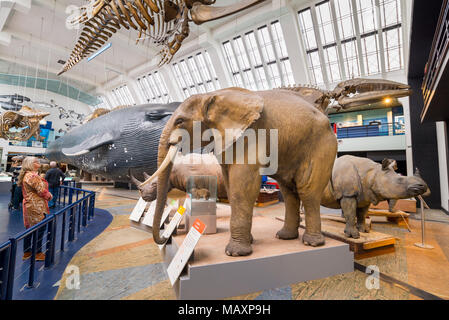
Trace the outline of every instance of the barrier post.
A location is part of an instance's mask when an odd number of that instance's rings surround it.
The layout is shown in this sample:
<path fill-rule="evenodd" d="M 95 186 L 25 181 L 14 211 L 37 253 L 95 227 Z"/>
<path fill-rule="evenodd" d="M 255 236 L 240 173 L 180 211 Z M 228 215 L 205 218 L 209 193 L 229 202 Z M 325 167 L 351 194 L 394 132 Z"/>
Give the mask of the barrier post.
<path fill-rule="evenodd" d="M 51 266 L 51 260 L 52 260 L 51 256 L 53 249 L 53 240 L 52 242 L 53 234 L 53 222 L 54 216 L 53 219 L 48 222 L 47 227 L 46 247 L 45 254 L 45 265 L 44 263 L 45 268 L 47 268 Z"/>
<path fill-rule="evenodd" d="M 424 207 L 426 204 L 422 196 L 419 196 L 420 201 L 421 221 L 422 236 L 422 240 L 421 243 L 415 243 L 415 247 L 416 246 L 423 249 L 434 249 L 434 247 L 425 243 L 425 218 Z"/>
<path fill-rule="evenodd" d="M 9 266 L 11 257 L 11 244 L 9 241 L 5 248 L 1 251 L 0 252 L 0 300 L 6 300 L 7 287 L 8 281 Z"/>
<path fill-rule="evenodd" d="M 74 241 L 75 229 L 76 228 L 75 223 L 75 213 L 74 211 L 76 207 L 75 206 L 70 209 L 70 215 L 69 230 L 69 234 L 68 239 L 70 242 Z"/>
<path fill-rule="evenodd" d="M 69 197 L 68 204 L 72 204 L 73 202 L 73 189 L 69 189 Z"/>
<path fill-rule="evenodd" d="M 67 210 L 64 210 L 62 214 L 62 221 L 61 238 L 61 243 L 60 248 L 61 252 L 64 252 L 65 237 L 66 219 L 66 214 Z"/>
<path fill-rule="evenodd" d="M 78 217 L 77 226 L 77 230 L 78 234 L 79 234 L 81 230 L 80 228 L 81 224 L 81 220 L 82 206 L 82 202 L 80 202 L 77 207 L 78 207 L 78 212 L 77 219 Z"/>
<path fill-rule="evenodd" d="M 10 257 L 7 283 L 6 285 L 6 289 L 5 300 L 12 300 L 14 284 L 15 276 L 15 266 L 17 250 L 17 240 L 11 237 L 10 242 L 11 242 Z"/>
<path fill-rule="evenodd" d="M 30 267 L 29 278 L 27 286 L 29 288 L 33 288 L 34 284 L 35 265 L 36 261 L 37 244 L 38 238 L 38 232 L 39 228 L 32 233 L 32 254 L 30 263 Z"/>

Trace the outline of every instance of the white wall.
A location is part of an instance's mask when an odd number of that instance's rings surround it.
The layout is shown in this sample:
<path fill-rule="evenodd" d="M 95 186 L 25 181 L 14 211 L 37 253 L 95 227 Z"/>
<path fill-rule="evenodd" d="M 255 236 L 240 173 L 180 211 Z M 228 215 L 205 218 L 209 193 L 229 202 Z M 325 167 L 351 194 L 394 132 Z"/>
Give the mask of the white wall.
<path fill-rule="evenodd" d="M 436 122 L 437 138 L 438 149 L 439 167 L 440 181 L 441 199 L 441 206 L 447 211 L 449 211 L 449 192 L 448 169 L 448 149 L 447 151 L 448 142 L 446 123 L 444 122 Z"/>
<path fill-rule="evenodd" d="M 20 87 L 0 84 L 0 95 L 10 95 L 17 94 L 25 96 L 29 98 L 34 102 L 45 102 L 51 104 L 55 104 L 60 107 L 63 107 L 66 111 L 69 110 L 86 115 L 91 113 L 91 109 L 88 105 L 72 99 L 48 91 L 31 88 Z M 48 121 L 52 121 L 52 127 L 57 135 L 60 129 L 65 130 L 69 128 L 64 124 L 72 120 L 75 122 L 78 120 L 67 118 L 59 119 L 60 113 L 58 107 L 45 107 L 24 101 L 23 105 L 27 105 L 42 111 L 48 112 L 51 114 L 44 119 Z M 17 146 L 10 146 L 8 141 L 0 138 L 0 147 L 2 150 L 2 155 L 0 161 L 0 166 L 6 167 L 7 157 L 8 153 L 26 153 L 31 154 L 42 153 L 46 152 L 44 148 L 40 148 Z M 0 108 L 0 112 L 7 111 L 2 108 Z"/>
<path fill-rule="evenodd" d="M 34 102 L 45 102 L 50 104 L 52 99 L 54 104 L 65 109 L 66 111 L 69 110 L 86 115 L 91 113 L 91 108 L 86 104 L 55 93 L 37 89 L 0 84 L 0 95 L 10 95 L 17 94 L 25 96 L 29 98 Z M 23 105 L 27 105 L 45 112 L 50 112 L 50 115 L 45 118 L 45 120 L 53 122 L 53 128 L 56 132 L 60 129 L 67 130 L 65 123 L 72 119 L 59 119 L 60 112 L 56 106 L 56 108 L 39 106 L 30 102 L 24 102 Z M 2 108 L 0 108 L 1 112 L 6 111 Z"/>
<path fill-rule="evenodd" d="M 387 136 L 375 137 L 363 138 L 341 139 L 339 141 L 338 152 L 358 152 L 379 151 L 383 151 L 406 150 L 406 138 L 404 134 L 400 136 Z"/>

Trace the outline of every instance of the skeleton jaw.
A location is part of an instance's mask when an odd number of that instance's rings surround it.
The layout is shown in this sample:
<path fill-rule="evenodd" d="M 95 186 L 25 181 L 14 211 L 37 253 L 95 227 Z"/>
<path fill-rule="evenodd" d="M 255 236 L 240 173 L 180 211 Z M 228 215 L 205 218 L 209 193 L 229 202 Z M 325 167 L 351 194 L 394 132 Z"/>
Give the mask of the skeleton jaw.
<path fill-rule="evenodd" d="M 391 99 L 395 99 L 410 96 L 412 93 L 410 86 L 387 80 L 353 79 L 341 83 L 336 87 L 332 93 L 333 97 L 338 104 L 336 108 L 340 107 L 346 110 L 370 104 L 378 103 L 384 101 L 388 103 Z"/>

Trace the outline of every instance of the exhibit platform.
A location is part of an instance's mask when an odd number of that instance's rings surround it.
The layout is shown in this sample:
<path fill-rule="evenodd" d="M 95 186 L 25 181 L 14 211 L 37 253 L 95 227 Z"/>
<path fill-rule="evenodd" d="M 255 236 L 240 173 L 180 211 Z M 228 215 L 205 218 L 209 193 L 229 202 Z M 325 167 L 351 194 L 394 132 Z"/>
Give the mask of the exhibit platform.
<path fill-rule="evenodd" d="M 304 230 L 300 229 L 300 238 L 293 240 L 280 240 L 275 237 L 277 231 L 282 228 L 283 223 L 272 217 L 254 216 L 252 225 L 253 245 L 253 253 L 246 257 L 230 257 L 225 254 L 225 249 L 230 236 L 229 226 L 230 212 L 230 206 L 218 205 L 217 210 L 217 234 L 203 235 L 199 241 L 189 262 L 178 280 L 173 284 L 177 299 L 219 299 L 242 295 L 257 291 L 283 287 L 295 283 L 325 278 L 340 274 L 354 272 L 354 255 L 350 250 L 349 245 L 327 237 L 325 246 L 315 248 L 304 245 L 301 240 Z M 173 236 L 171 240 L 162 251 L 165 265 L 167 267 L 185 238 L 186 232 L 178 229 L 178 234 Z"/>

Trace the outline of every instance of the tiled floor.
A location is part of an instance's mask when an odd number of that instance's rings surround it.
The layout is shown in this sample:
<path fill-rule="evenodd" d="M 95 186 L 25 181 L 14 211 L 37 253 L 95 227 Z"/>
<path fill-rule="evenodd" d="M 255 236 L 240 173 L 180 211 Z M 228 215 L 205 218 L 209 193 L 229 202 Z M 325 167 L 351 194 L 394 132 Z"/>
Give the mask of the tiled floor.
<path fill-rule="evenodd" d="M 138 196 L 136 191 L 131 191 L 91 186 L 97 193 L 96 206 L 112 213 L 115 218 L 104 232 L 79 251 L 69 264 L 80 267 L 80 290 L 70 290 L 66 287 L 67 275 L 62 279 L 56 299 L 176 299 L 163 267 L 160 251 L 154 243 L 149 233 L 130 227 L 128 216 L 136 204 Z M 380 272 L 415 287 L 445 299 L 449 299 L 449 241 L 447 236 L 449 232 L 449 222 L 446 215 L 439 211 L 431 211 L 432 221 L 442 222 L 427 222 L 427 242 L 436 248 L 432 250 L 425 250 L 415 247 L 413 243 L 421 241 L 420 220 L 410 219 L 411 232 L 388 223 L 373 223 L 374 230 L 394 235 L 398 240 L 395 252 L 356 261 L 365 266 L 377 266 Z M 329 278 L 290 285 L 286 287 L 262 291 L 229 299 L 289 299 L 421 299 L 411 293 L 410 289 L 399 284 L 381 281 L 379 290 L 368 290 L 365 285 L 368 275 L 358 271 Z M 255 208 L 254 215 L 283 216 L 283 203 L 265 208 Z"/>

